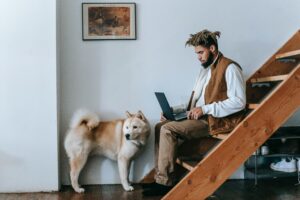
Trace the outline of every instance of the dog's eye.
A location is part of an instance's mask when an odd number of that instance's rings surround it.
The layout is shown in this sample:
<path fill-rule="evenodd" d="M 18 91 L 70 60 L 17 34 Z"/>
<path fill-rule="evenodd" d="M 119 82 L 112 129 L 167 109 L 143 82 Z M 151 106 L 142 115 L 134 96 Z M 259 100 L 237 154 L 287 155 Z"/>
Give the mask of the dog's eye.
<path fill-rule="evenodd" d="M 133 126 L 134 129 L 138 128 L 136 127 L 138 126 Z"/>
<path fill-rule="evenodd" d="M 126 130 L 127 129 L 130 127 L 126 126 Z"/>

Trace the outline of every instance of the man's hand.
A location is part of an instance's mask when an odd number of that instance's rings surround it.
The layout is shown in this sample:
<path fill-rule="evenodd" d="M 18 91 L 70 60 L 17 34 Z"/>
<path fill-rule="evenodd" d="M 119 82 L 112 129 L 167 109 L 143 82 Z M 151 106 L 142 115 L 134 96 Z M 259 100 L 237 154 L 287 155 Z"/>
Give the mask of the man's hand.
<path fill-rule="evenodd" d="M 164 116 L 162 112 L 161 114 L 160 121 L 162 122 L 167 120 Z"/>
<path fill-rule="evenodd" d="M 203 116 L 203 112 L 201 108 L 202 107 L 196 107 L 192 109 L 191 109 L 188 114 L 188 116 L 187 114 L 188 119 L 196 120 Z"/>

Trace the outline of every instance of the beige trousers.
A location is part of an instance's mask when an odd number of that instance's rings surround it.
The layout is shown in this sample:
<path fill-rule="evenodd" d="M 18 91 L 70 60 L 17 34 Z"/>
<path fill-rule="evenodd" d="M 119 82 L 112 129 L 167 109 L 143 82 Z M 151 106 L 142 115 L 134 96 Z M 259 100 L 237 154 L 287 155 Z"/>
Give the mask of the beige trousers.
<path fill-rule="evenodd" d="M 181 121 L 166 121 L 156 124 L 155 129 L 155 167 L 156 171 L 155 178 L 156 182 L 163 185 L 171 186 L 175 184 L 176 180 L 174 167 L 177 156 L 177 152 L 178 146 L 182 144 L 184 141 L 189 140 L 195 138 L 205 137 L 209 135 L 207 122 L 204 120 L 185 120 Z"/>

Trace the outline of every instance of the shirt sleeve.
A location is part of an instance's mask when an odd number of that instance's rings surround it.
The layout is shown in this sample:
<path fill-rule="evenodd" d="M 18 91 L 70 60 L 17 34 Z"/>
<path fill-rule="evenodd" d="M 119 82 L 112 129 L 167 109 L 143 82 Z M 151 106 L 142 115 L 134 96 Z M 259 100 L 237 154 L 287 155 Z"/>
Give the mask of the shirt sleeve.
<path fill-rule="evenodd" d="M 226 70 L 225 76 L 226 80 L 227 88 L 227 94 L 228 98 L 222 101 L 216 102 L 214 102 L 210 104 L 204 105 L 201 107 L 203 112 L 203 114 L 209 114 L 213 116 L 218 118 L 225 117 L 232 114 L 237 112 L 240 111 L 245 108 L 246 104 L 246 87 L 244 78 L 241 70 L 239 67 L 232 63 L 233 64 L 230 64 Z"/>

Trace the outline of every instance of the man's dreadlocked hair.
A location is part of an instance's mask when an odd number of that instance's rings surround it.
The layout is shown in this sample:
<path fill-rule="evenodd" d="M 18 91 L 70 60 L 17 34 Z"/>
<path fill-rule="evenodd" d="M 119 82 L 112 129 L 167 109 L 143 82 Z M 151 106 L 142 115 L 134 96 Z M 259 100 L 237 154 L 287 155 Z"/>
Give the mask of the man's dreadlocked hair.
<path fill-rule="evenodd" d="M 186 43 L 186 45 L 191 46 L 196 46 L 200 45 L 205 47 L 208 48 L 212 45 L 215 45 L 217 50 L 218 50 L 218 46 L 217 37 L 219 38 L 221 34 L 219 31 L 211 32 L 206 29 L 204 30 L 199 32 L 195 34 L 191 34 L 190 37 Z"/>

